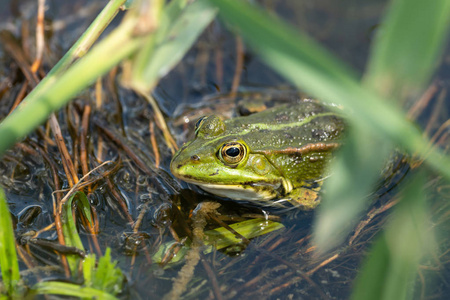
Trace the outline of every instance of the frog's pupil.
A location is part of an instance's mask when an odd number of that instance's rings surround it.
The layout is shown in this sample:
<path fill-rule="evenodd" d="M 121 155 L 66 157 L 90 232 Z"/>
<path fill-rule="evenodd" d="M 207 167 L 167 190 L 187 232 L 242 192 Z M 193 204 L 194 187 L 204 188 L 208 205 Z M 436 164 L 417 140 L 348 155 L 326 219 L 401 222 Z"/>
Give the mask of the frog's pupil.
<path fill-rule="evenodd" d="M 228 156 L 233 157 L 234 157 L 238 156 L 240 152 L 239 148 L 235 147 L 232 147 L 228 149 L 225 152 Z"/>

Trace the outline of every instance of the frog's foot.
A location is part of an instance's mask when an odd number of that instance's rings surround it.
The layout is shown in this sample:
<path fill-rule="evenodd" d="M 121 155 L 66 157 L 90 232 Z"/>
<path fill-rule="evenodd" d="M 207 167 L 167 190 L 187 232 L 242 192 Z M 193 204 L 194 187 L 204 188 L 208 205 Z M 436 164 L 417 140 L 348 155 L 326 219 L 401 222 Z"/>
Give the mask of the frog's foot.
<path fill-rule="evenodd" d="M 320 202 L 320 197 L 319 192 L 320 188 L 313 189 L 309 188 L 300 187 L 291 191 L 291 192 L 288 196 L 288 202 L 294 206 L 299 208 L 303 210 L 311 210 L 315 208 Z"/>

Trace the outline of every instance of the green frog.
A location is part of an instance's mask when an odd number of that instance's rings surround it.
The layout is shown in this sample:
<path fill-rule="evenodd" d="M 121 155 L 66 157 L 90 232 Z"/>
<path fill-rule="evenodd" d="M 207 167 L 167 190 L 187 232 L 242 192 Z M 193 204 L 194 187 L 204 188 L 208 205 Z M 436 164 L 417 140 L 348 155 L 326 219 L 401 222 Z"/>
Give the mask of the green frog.
<path fill-rule="evenodd" d="M 170 168 L 173 175 L 189 183 L 196 184 L 206 191 L 219 196 L 256 203 L 286 207 L 286 204 L 307 210 L 315 208 L 319 202 L 318 191 L 323 180 L 327 175 L 327 166 L 332 156 L 332 152 L 340 147 L 345 125 L 343 119 L 334 111 L 314 100 L 305 99 L 289 104 L 285 104 L 243 117 L 238 117 L 224 121 L 215 115 L 200 118 L 196 123 L 194 139 L 184 144 L 171 161 Z"/>

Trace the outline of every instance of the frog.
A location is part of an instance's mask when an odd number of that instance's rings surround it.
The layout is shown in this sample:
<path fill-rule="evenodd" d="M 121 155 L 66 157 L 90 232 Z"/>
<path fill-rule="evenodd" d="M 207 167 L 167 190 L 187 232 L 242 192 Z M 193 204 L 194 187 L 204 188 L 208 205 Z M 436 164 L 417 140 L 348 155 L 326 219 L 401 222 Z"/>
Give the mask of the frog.
<path fill-rule="evenodd" d="M 333 153 L 341 146 L 345 132 L 345 122 L 342 114 L 332 107 L 311 99 L 300 99 L 292 103 L 275 106 L 257 113 L 225 120 L 216 115 L 205 116 L 198 119 L 195 126 L 194 138 L 186 143 L 175 153 L 170 164 L 171 173 L 179 179 L 198 186 L 205 191 L 218 196 L 234 200 L 260 204 L 265 206 L 296 207 L 306 210 L 313 210 L 320 202 L 319 190 L 323 182 L 329 175 L 329 163 L 334 157 Z"/>

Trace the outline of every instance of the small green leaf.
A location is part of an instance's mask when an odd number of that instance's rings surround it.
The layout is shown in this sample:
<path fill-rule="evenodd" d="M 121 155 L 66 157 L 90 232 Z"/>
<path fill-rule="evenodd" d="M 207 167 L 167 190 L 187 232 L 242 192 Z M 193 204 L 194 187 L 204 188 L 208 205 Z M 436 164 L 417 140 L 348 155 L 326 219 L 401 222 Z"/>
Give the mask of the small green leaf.
<path fill-rule="evenodd" d="M 120 269 L 116 267 L 117 262 L 111 260 L 111 249 L 108 247 L 105 254 L 99 260 L 96 267 L 96 258 L 95 254 L 89 254 L 85 259 L 83 263 L 83 273 L 85 282 L 84 283 L 85 286 L 104 291 L 116 296 L 118 294 L 122 291 L 122 286 L 124 281 L 124 277 Z"/>

